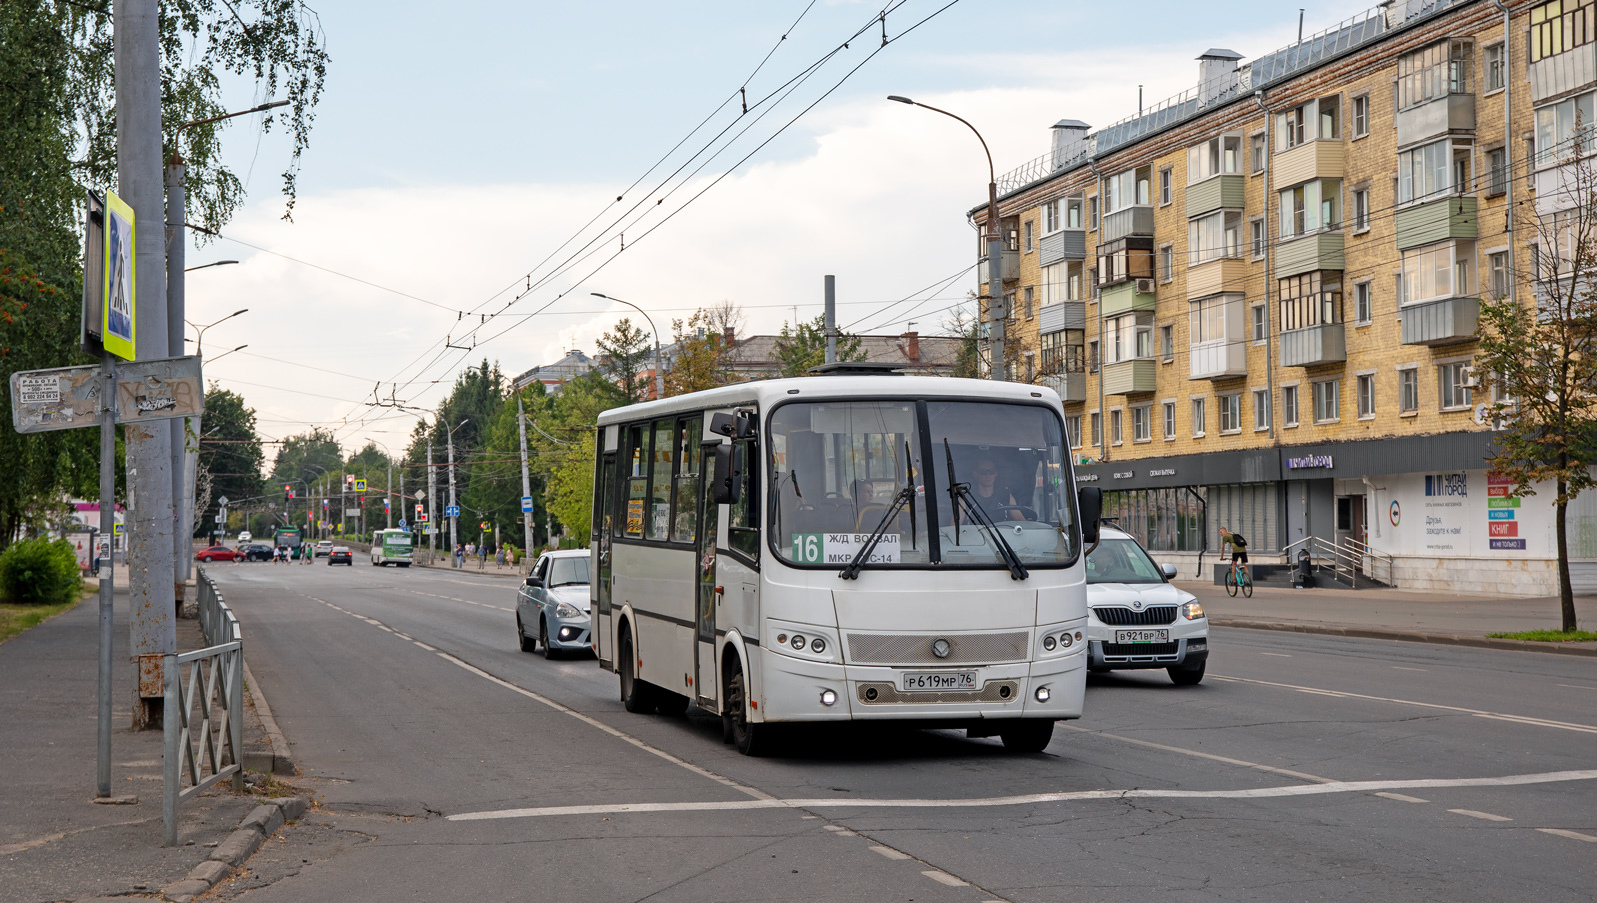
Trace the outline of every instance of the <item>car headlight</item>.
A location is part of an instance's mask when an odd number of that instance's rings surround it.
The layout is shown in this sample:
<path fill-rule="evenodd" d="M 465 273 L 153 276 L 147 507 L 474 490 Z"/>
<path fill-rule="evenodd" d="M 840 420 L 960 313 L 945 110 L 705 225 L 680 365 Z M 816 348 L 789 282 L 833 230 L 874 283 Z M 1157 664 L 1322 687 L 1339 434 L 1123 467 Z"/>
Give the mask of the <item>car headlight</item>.
<path fill-rule="evenodd" d="M 1195 600 L 1184 604 L 1180 607 L 1179 611 L 1182 617 L 1188 620 L 1204 619 L 1205 615 L 1203 608 L 1200 602 Z"/>
<path fill-rule="evenodd" d="M 557 617 L 564 619 L 571 619 L 583 616 L 584 612 L 580 609 L 568 603 L 562 602 L 556 606 L 555 613 Z"/>

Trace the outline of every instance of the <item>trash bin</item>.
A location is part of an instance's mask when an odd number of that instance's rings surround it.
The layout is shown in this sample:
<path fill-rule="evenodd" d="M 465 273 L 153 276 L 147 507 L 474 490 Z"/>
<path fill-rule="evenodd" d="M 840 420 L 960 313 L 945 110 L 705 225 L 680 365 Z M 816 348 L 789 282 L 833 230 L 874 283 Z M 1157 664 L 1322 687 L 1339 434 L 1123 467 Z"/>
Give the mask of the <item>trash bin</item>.
<path fill-rule="evenodd" d="M 1311 588 L 1315 586 L 1315 580 L 1312 569 L 1311 557 L 1307 549 L 1300 549 L 1294 570 L 1294 588 Z"/>

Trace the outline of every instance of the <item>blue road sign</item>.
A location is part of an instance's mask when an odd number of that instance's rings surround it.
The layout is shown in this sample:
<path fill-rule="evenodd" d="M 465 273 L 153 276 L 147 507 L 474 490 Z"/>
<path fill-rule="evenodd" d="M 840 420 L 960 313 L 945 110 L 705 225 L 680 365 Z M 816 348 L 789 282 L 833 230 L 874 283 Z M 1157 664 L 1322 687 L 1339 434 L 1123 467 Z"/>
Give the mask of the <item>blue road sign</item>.
<path fill-rule="evenodd" d="M 460 510 L 459 506 L 447 506 L 445 513 L 447 517 L 458 517 L 460 514 Z"/>
<path fill-rule="evenodd" d="M 397 528 L 401 530 L 407 529 L 407 523 L 405 519 L 401 518 L 397 524 Z"/>
<path fill-rule="evenodd" d="M 521 498 L 521 510 L 525 513 L 529 513 L 534 511 L 533 498 L 529 496 L 525 496 Z"/>

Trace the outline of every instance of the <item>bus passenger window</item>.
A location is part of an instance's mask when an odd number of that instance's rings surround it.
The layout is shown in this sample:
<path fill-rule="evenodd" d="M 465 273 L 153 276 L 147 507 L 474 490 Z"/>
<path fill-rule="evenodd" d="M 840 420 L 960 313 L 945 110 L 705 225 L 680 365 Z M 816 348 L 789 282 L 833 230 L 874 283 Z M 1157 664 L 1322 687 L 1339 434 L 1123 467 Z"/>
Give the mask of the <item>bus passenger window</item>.
<path fill-rule="evenodd" d="M 628 431 L 627 462 L 628 471 L 625 497 L 626 507 L 624 514 L 624 536 L 632 538 L 643 538 L 648 475 L 645 465 L 647 453 L 648 436 L 641 426 L 632 426 Z"/>
<path fill-rule="evenodd" d="M 669 535 L 674 443 L 674 420 L 667 419 L 655 422 L 653 429 L 651 480 L 651 491 L 649 499 L 649 514 L 647 522 L 647 539 L 665 541 Z"/>
<path fill-rule="evenodd" d="M 757 560 L 759 554 L 758 501 L 757 497 L 759 458 L 755 451 L 753 441 L 733 442 L 732 451 L 737 469 L 741 469 L 742 481 L 738 502 L 729 506 L 728 540 L 731 549 L 750 559 Z"/>
<path fill-rule="evenodd" d="M 702 422 L 699 418 L 683 420 L 678 431 L 678 475 L 675 480 L 674 493 L 674 512 L 671 540 L 677 542 L 692 542 L 696 539 L 697 529 L 700 463 L 701 454 Z"/>

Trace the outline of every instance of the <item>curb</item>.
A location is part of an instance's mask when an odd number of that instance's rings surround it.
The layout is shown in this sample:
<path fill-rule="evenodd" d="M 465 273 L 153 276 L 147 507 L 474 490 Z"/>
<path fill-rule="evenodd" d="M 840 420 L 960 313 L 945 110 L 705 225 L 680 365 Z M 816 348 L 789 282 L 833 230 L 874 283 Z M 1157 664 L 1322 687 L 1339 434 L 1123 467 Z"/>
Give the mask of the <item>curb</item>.
<path fill-rule="evenodd" d="M 270 773 L 293 776 L 294 772 L 292 757 L 288 743 L 275 721 L 263 692 L 253 676 L 246 661 L 243 666 L 246 693 L 250 696 L 256 712 L 269 739 L 273 754 Z"/>
<path fill-rule="evenodd" d="M 230 874 L 233 868 L 244 863 L 278 827 L 303 815 L 308 805 L 305 797 L 286 797 L 271 800 L 256 807 L 244 818 L 239 827 L 215 848 L 208 859 L 191 870 L 188 876 L 163 890 L 161 898 L 171 903 L 188 903 L 196 897 L 207 892 Z"/>
<path fill-rule="evenodd" d="M 1590 657 L 1597 657 L 1597 647 L 1468 636 L 1438 634 L 1370 628 L 1354 628 L 1315 624 L 1288 623 L 1212 617 L 1208 620 L 1213 626 L 1258 630 L 1266 630 L 1433 644 Z"/>

